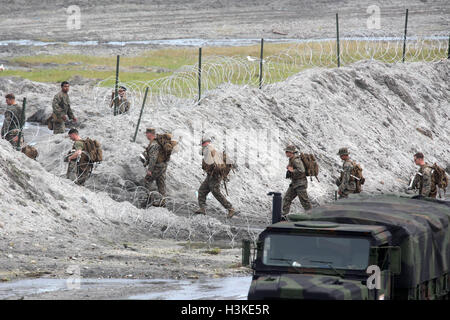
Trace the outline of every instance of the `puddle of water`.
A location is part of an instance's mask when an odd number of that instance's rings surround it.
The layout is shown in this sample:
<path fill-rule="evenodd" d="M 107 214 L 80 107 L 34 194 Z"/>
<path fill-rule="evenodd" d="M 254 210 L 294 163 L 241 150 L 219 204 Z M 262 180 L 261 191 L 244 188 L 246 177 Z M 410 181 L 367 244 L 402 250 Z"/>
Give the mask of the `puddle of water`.
<path fill-rule="evenodd" d="M 260 38 L 234 39 L 209 39 L 187 38 L 185 39 L 162 39 L 152 40 L 130 41 L 111 41 L 107 42 L 91 41 L 48 42 L 31 40 L 8 40 L 0 41 L 0 46 L 16 45 L 21 46 L 43 46 L 60 44 L 65 44 L 73 46 L 96 46 L 102 44 L 114 46 L 139 45 L 156 45 L 179 46 L 246 46 L 260 43 Z M 265 42 L 276 43 L 293 43 L 316 42 L 324 42 L 334 40 L 336 38 L 328 38 L 316 39 L 312 38 L 304 39 L 287 38 L 281 39 L 264 39 Z M 377 41 L 399 41 L 404 39 L 401 37 L 341 37 L 341 40 Z M 415 40 L 419 39 L 430 40 L 446 40 L 449 36 L 436 36 L 418 37 L 412 36 L 407 38 L 407 40 Z"/>
<path fill-rule="evenodd" d="M 161 300 L 202 300 L 206 299 L 211 300 L 220 300 L 224 299 L 235 300 L 246 300 L 252 277 L 229 277 L 229 278 L 207 279 L 200 280 L 188 283 L 180 283 L 180 288 L 161 292 L 155 292 L 130 296 L 129 299 Z"/>
<path fill-rule="evenodd" d="M 33 145 L 35 145 L 37 142 L 44 141 L 48 136 L 53 135 L 53 132 L 46 127 L 41 125 L 37 123 L 26 122 L 24 126 L 23 133 L 26 144 Z M 0 128 L 2 127 L 4 119 L 4 115 L 0 115 Z"/>
<path fill-rule="evenodd" d="M 53 279 L 43 278 L 22 280 L 4 283 L 0 283 L 0 299 L 17 299 L 31 295 L 38 296 L 44 293 L 59 291 L 68 291 L 73 290 L 78 293 L 78 290 L 103 289 L 110 291 L 115 289 L 119 294 L 115 297 L 113 293 L 111 299 L 115 299 L 130 287 L 140 287 L 142 292 L 150 291 L 150 293 L 129 296 L 128 299 L 139 299 L 154 300 L 158 299 L 171 300 L 192 300 L 203 299 L 220 300 L 224 299 L 243 300 L 247 298 L 247 294 L 251 283 L 251 277 L 233 277 L 214 279 L 190 280 L 150 279 L 151 280 L 139 279 L 81 279 L 79 283 L 79 288 L 73 279 Z"/>

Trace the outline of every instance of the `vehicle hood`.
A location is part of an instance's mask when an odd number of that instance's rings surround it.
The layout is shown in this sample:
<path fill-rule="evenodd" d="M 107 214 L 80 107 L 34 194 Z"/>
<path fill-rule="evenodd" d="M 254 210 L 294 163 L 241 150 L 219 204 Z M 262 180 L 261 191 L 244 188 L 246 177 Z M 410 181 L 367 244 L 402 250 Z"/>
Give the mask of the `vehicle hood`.
<path fill-rule="evenodd" d="M 249 292 L 248 299 L 294 299 L 317 300 L 366 300 L 368 297 L 368 288 L 358 280 L 353 280 L 343 279 L 334 276 L 311 274 L 284 274 L 280 275 L 270 275 L 260 276 L 253 280 Z"/>

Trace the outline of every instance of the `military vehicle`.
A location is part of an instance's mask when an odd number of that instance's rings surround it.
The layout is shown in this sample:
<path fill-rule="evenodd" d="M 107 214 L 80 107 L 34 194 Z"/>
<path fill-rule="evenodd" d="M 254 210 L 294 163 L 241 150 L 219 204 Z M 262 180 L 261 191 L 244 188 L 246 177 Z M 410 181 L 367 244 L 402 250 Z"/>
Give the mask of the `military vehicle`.
<path fill-rule="evenodd" d="M 308 215 L 290 215 L 287 221 L 276 222 L 280 203 L 274 206 L 274 223 L 266 228 L 258 237 L 255 258 L 252 264 L 253 277 L 247 299 L 269 299 L 380 300 L 409 300 L 448 299 L 450 290 L 449 266 L 450 262 L 450 203 L 434 199 L 419 197 L 403 197 L 395 195 L 381 196 L 361 196 L 314 208 Z"/>

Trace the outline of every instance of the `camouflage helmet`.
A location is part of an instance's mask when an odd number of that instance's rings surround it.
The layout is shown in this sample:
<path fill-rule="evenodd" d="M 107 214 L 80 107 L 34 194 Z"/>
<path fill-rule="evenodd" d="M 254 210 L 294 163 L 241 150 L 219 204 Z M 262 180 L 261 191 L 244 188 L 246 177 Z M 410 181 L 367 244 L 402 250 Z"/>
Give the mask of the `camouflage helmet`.
<path fill-rule="evenodd" d="M 146 133 L 156 134 L 156 130 L 153 128 L 147 128 L 146 131 Z"/>
<path fill-rule="evenodd" d="M 345 148 L 340 148 L 337 154 L 337 155 L 341 156 L 342 155 L 349 155 L 349 153 L 348 148 L 347 148 L 343 147 Z"/>
<path fill-rule="evenodd" d="M 285 152 L 297 153 L 296 147 L 293 145 L 289 145 L 285 148 Z"/>

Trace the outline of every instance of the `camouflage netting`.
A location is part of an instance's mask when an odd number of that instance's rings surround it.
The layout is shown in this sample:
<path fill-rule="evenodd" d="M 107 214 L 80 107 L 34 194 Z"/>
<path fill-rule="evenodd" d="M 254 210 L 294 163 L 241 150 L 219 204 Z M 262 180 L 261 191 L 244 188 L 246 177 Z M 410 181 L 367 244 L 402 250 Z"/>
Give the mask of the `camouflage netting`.
<path fill-rule="evenodd" d="M 358 198 L 344 200 L 329 205 L 314 209 L 312 213 L 312 220 L 323 220 L 341 223 L 376 225 L 383 225 L 392 233 L 391 245 L 401 247 L 402 256 L 401 275 L 395 278 L 395 286 L 402 288 L 412 288 L 423 282 L 439 277 L 448 272 L 450 261 L 450 231 L 449 227 L 450 213 L 450 204 L 439 201 L 413 199 L 393 195 L 389 196 L 366 197 L 362 196 Z"/>

